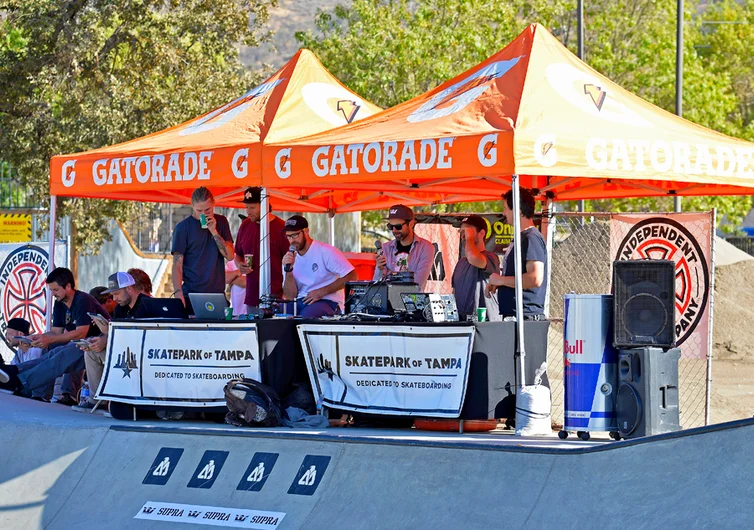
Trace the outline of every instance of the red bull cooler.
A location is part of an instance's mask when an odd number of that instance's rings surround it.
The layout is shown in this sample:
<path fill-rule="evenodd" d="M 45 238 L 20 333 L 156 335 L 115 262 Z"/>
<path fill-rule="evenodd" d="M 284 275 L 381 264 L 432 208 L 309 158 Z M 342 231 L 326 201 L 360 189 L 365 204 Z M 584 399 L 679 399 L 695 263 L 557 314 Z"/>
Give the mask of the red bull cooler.
<path fill-rule="evenodd" d="M 588 439 L 588 431 L 617 432 L 615 400 L 617 392 L 617 365 L 618 355 L 612 344 L 612 313 L 613 303 L 611 295 L 590 295 L 568 294 L 564 296 L 565 309 L 564 328 L 564 387 L 565 391 L 564 432 L 577 431 L 582 439 Z"/>

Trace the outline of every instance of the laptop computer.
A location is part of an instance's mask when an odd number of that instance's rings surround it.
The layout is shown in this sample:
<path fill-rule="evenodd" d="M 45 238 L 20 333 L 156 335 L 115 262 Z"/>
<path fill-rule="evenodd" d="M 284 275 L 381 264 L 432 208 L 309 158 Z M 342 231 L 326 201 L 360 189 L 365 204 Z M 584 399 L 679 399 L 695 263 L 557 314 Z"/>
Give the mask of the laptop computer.
<path fill-rule="evenodd" d="M 176 298 L 157 298 L 143 297 L 141 302 L 145 313 L 145 318 L 157 318 L 186 319 L 186 311 L 182 301 Z"/>
<path fill-rule="evenodd" d="M 189 293 L 189 297 L 197 319 L 221 320 L 225 320 L 225 309 L 229 306 L 224 294 L 220 293 Z"/>

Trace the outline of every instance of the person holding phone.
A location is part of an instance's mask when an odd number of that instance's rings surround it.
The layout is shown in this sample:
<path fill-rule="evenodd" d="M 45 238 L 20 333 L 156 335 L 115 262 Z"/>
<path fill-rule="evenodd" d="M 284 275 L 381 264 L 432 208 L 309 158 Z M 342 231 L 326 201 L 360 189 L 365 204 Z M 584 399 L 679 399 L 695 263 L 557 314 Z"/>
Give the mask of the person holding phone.
<path fill-rule="evenodd" d="M 107 336 L 109 332 L 109 322 L 92 314 L 94 323 L 101 332 L 99 336 L 87 339 L 76 345 L 83 351 L 86 370 L 91 392 L 88 400 L 71 408 L 77 412 L 89 412 L 97 406 L 96 394 L 103 374 L 106 355 L 107 341 Z M 130 273 L 124 272 L 117 272 L 108 277 L 108 288 L 105 292 L 110 293 L 117 304 L 113 316 L 113 320 L 123 320 L 149 317 L 148 311 L 142 303 L 143 299 L 148 296 Z"/>
<path fill-rule="evenodd" d="M 194 314 L 188 294 L 193 293 L 225 293 L 225 261 L 233 260 L 235 255 L 232 236 L 227 218 L 214 212 L 215 201 L 210 189 L 201 186 L 194 191 L 191 198 L 192 214 L 177 224 L 174 230 L 171 252 L 173 256 L 172 279 L 175 298 L 181 299 L 189 315 Z"/>
<path fill-rule="evenodd" d="M 247 214 L 246 219 L 242 222 L 236 237 L 235 250 L 235 264 L 241 276 L 245 290 L 243 302 L 246 306 L 260 306 L 260 291 L 259 279 L 260 273 L 260 239 L 261 229 L 260 222 L 264 222 L 261 208 L 261 198 L 262 190 L 258 187 L 250 187 L 245 190 L 242 202 Z M 265 222 L 269 222 L 270 290 L 267 294 L 280 299 L 283 295 L 283 275 L 282 260 L 289 249 L 289 244 L 285 236 L 285 221 L 267 211 Z M 234 315 L 236 314 L 234 301 Z M 251 257 L 251 266 L 248 262 Z"/>
<path fill-rule="evenodd" d="M 8 344 L 12 347 L 16 347 L 16 351 L 13 358 L 10 363 L 12 365 L 18 365 L 24 362 L 37 359 L 43 354 L 42 349 L 31 346 L 32 341 L 28 337 L 31 330 L 31 326 L 29 322 L 22 318 L 12 318 L 7 322 L 6 337 Z"/>
<path fill-rule="evenodd" d="M 62 397 L 57 403 L 69 406 L 79 404 L 75 398 L 81 385 L 82 375 L 85 366 L 83 352 L 72 341 L 100 335 L 99 329 L 93 323 L 89 313 L 97 313 L 109 321 L 109 314 L 91 295 L 75 289 L 75 283 L 72 272 L 66 268 L 58 267 L 48 275 L 46 282 L 56 302 L 53 307 L 52 330 L 45 333 L 30 335 L 31 346 L 48 350 L 37 359 L 24 362 L 16 366 L 10 365 L 0 368 L 0 381 L 7 378 L 4 388 L 38 400 L 49 401 L 53 394 L 55 379 L 61 375 L 65 375 L 61 389 Z"/>

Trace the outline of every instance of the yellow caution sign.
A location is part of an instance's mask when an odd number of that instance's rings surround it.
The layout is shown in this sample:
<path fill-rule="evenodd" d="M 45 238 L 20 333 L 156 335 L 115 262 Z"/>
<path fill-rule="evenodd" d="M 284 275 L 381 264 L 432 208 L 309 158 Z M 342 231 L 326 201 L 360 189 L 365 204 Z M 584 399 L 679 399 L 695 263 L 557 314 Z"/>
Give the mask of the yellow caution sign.
<path fill-rule="evenodd" d="M 28 242 L 32 241 L 32 216 L 29 214 L 0 214 L 0 243 L 17 242 Z"/>

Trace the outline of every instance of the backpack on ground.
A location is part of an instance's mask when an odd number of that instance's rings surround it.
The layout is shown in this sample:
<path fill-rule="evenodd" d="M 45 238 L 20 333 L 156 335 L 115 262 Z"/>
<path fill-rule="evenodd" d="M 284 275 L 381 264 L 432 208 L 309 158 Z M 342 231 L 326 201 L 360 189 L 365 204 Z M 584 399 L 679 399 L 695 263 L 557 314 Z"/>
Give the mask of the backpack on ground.
<path fill-rule="evenodd" d="M 224 391 L 228 412 L 225 419 L 226 423 L 242 427 L 255 426 L 273 427 L 282 425 L 280 399 L 275 391 L 270 387 L 252 379 L 244 378 L 229 381 L 225 386 Z"/>

